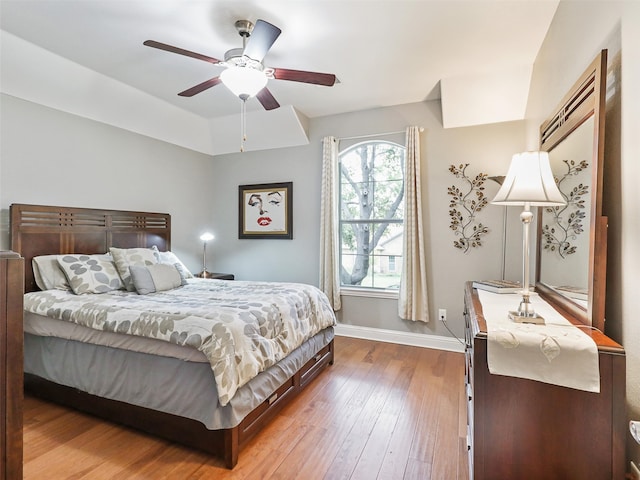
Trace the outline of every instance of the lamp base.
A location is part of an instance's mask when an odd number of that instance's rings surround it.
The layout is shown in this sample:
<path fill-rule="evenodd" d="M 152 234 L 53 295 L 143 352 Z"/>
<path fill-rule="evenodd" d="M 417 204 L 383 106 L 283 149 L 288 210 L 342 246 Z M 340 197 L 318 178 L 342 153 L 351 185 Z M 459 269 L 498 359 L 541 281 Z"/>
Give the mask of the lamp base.
<path fill-rule="evenodd" d="M 527 323 L 541 325 L 545 324 L 544 318 L 536 313 L 532 315 L 523 315 L 516 311 L 509 311 L 509 319 L 517 323 Z"/>
<path fill-rule="evenodd" d="M 195 275 L 195 277 L 202 278 L 212 278 L 213 276 L 213 274 L 212 273 L 205 270 L 203 270 L 203 271 Z"/>

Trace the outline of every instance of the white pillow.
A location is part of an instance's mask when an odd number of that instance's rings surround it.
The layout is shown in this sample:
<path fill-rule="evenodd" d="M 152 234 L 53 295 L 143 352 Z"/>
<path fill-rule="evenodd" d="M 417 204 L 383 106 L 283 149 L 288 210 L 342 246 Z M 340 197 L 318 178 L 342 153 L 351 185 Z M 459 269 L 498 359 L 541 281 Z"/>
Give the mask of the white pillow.
<path fill-rule="evenodd" d="M 32 264 L 35 282 L 41 291 L 54 289 L 65 290 L 70 290 L 70 287 L 67 278 L 61 269 L 58 263 L 58 259 L 59 255 L 43 255 L 39 256 L 33 257 Z"/>
<path fill-rule="evenodd" d="M 179 264 L 183 274 L 185 278 L 194 278 L 194 276 L 184 264 L 173 252 L 169 251 L 161 252 L 155 245 L 151 248 L 158 262 L 158 263 L 174 265 Z"/>

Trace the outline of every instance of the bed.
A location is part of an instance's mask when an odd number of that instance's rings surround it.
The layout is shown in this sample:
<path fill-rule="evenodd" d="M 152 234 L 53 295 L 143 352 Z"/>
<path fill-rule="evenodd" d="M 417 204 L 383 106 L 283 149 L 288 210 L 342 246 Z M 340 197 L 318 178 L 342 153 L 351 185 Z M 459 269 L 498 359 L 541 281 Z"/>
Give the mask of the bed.
<path fill-rule="evenodd" d="M 314 287 L 298 284 L 232 281 L 194 278 L 171 252 L 171 218 L 169 214 L 18 204 L 12 204 L 10 212 L 12 250 L 21 254 L 25 261 L 25 389 L 36 395 L 219 456 L 228 468 L 236 466 L 240 449 L 272 418 L 334 360 L 333 329 L 335 317 L 325 296 Z M 73 274 L 94 269 L 100 272 L 82 284 Z M 126 262 L 148 256 L 147 263 Z M 56 282 L 69 281 L 62 289 Z"/>

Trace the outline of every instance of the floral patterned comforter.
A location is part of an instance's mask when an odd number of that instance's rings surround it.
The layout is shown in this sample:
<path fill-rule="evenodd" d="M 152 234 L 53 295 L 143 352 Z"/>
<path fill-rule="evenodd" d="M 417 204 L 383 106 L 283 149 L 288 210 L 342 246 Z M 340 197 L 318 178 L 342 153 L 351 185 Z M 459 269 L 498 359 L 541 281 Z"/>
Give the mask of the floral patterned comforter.
<path fill-rule="evenodd" d="M 327 298 L 318 288 L 306 284 L 191 279 L 186 286 L 148 295 L 138 295 L 134 292 L 116 291 L 100 294 L 76 295 L 68 291 L 50 290 L 25 294 L 24 309 L 33 313 L 71 322 L 95 329 L 163 340 L 185 346 L 189 346 L 203 352 L 209 361 L 215 377 L 220 405 L 226 405 L 238 389 L 259 373 L 273 365 L 321 330 L 335 324 L 335 316 Z"/>

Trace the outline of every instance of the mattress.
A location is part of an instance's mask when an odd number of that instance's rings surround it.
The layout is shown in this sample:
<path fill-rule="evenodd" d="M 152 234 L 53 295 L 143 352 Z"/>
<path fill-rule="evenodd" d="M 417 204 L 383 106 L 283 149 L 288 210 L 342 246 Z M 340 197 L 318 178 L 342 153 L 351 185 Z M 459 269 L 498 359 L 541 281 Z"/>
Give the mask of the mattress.
<path fill-rule="evenodd" d="M 80 341 L 81 342 L 150 354 L 175 358 L 188 361 L 209 363 L 206 357 L 202 352 L 192 348 L 164 341 L 142 337 L 138 337 L 114 332 L 106 332 L 61 320 L 25 311 L 24 316 L 24 333 L 45 337 L 55 337 L 63 339 Z"/>

